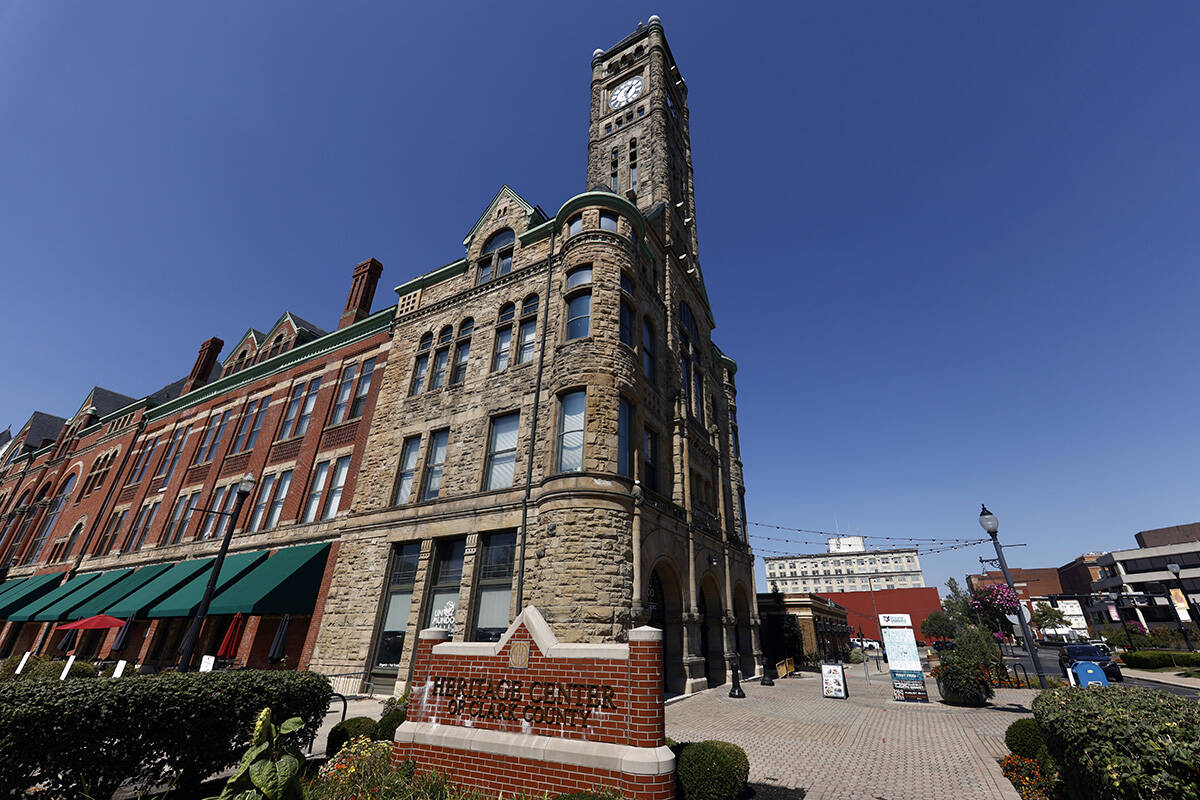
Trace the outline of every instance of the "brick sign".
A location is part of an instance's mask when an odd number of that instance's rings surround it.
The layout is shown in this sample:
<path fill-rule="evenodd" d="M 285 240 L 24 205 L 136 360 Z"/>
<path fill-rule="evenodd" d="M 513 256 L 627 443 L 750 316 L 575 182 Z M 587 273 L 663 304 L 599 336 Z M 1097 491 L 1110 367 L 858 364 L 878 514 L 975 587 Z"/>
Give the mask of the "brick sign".
<path fill-rule="evenodd" d="M 497 643 L 448 643 L 446 630 L 431 628 L 421 631 L 416 653 L 408 718 L 396 731 L 393 761 L 414 760 L 419 772 L 437 770 L 457 784 L 478 788 L 486 795 L 536 795 L 612 789 L 633 800 L 671 800 L 674 796 L 674 755 L 665 745 L 661 630 L 645 627 L 630 630 L 628 644 L 590 644 L 560 643 L 536 608 L 527 606 Z"/>

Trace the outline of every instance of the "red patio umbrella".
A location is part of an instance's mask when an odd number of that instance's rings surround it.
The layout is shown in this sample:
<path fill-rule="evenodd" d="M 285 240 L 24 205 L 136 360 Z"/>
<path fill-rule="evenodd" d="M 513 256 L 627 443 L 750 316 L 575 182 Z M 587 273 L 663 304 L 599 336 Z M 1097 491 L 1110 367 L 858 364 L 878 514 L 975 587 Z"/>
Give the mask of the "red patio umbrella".
<path fill-rule="evenodd" d="M 238 612 L 234 616 L 217 651 L 217 658 L 231 659 L 236 656 L 245 623 L 243 612 Z"/>
<path fill-rule="evenodd" d="M 101 614 L 73 622 L 57 626 L 57 630 L 85 630 L 115 628 L 119 628 L 124 625 L 124 621 L 111 616 Z"/>

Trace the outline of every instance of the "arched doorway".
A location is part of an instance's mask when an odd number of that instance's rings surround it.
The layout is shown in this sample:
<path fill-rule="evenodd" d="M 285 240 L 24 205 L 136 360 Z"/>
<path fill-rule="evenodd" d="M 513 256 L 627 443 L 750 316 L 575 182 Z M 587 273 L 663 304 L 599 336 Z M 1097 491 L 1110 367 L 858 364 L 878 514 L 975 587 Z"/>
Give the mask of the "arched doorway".
<path fill-rule="evenodd" d="M 700 655 L 704 658 L 706 679 L 710 688 L 722 684 L 726 681 L 724 651 L 721 598 L 713 578 L 709 574 L 701 585 L 697 600 L 700 619 Z"/>
<path fill-rule="evenodd" d="M 740 584 L 734 589 L 734 599 L 733 608 L 736 621 L 735 634 L 735 640 L 739 658 L 739 667 L 744 678 L 754 675 L 756 671 L 751 633 L 749 605 L 744 587 Z"/>
<path fill-rule="evenodd" d="M 646 602 L 649 613 L 649 625 L 663 630 L 664 693 L 667 697 L 683 693 L 686 678 L 683 665 L 682 597 L 679 583 L 670 567 L 664 562 L 651 569 L 646 596 Z"/>

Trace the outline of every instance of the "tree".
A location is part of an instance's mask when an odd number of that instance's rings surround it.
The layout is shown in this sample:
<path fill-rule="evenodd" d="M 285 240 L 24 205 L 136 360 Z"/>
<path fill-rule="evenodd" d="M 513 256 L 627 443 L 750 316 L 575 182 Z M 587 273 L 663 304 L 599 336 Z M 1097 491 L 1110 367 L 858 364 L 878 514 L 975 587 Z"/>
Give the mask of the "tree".
<path fill-rule="evenodd" d="M 1066 628 L 1071 627 L 1064 613 L 1059 609 L 1051 606 L 1044 602 L 1039 602 L 1035 606 L 1031 615 L 1031 620 L 1034 626 L 1043 631 Z"/>
<path fill-rule="evenodd" d="M 936 611 L 925 617 L 920 626 L 921 631 L 927 639 L 936 640 L 941 640 L 953 638 L 957 626 L 947 613 L 940 611 Z"/>
<path fill-rule="evenodd" d="M 970 595 L 962 589 L 956 580 L 952 577 L 947 580 L 948 593 L 942 602 L 943 610 L 950 618 L 957 628 L 979 621 L 970 603 Z"/>

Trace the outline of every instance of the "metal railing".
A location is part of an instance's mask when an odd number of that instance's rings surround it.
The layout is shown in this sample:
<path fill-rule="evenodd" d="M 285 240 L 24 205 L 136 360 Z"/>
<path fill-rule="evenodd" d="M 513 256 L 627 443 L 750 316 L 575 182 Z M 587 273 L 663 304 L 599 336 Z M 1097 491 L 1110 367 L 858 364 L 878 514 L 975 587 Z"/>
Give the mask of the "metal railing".
<path fill-rule="evenodd" d="M 366 671 L 326 674 L 335 693 L 349 697 L 374 696 L 374 685 L 370 678 L 370 673 Z"/>

